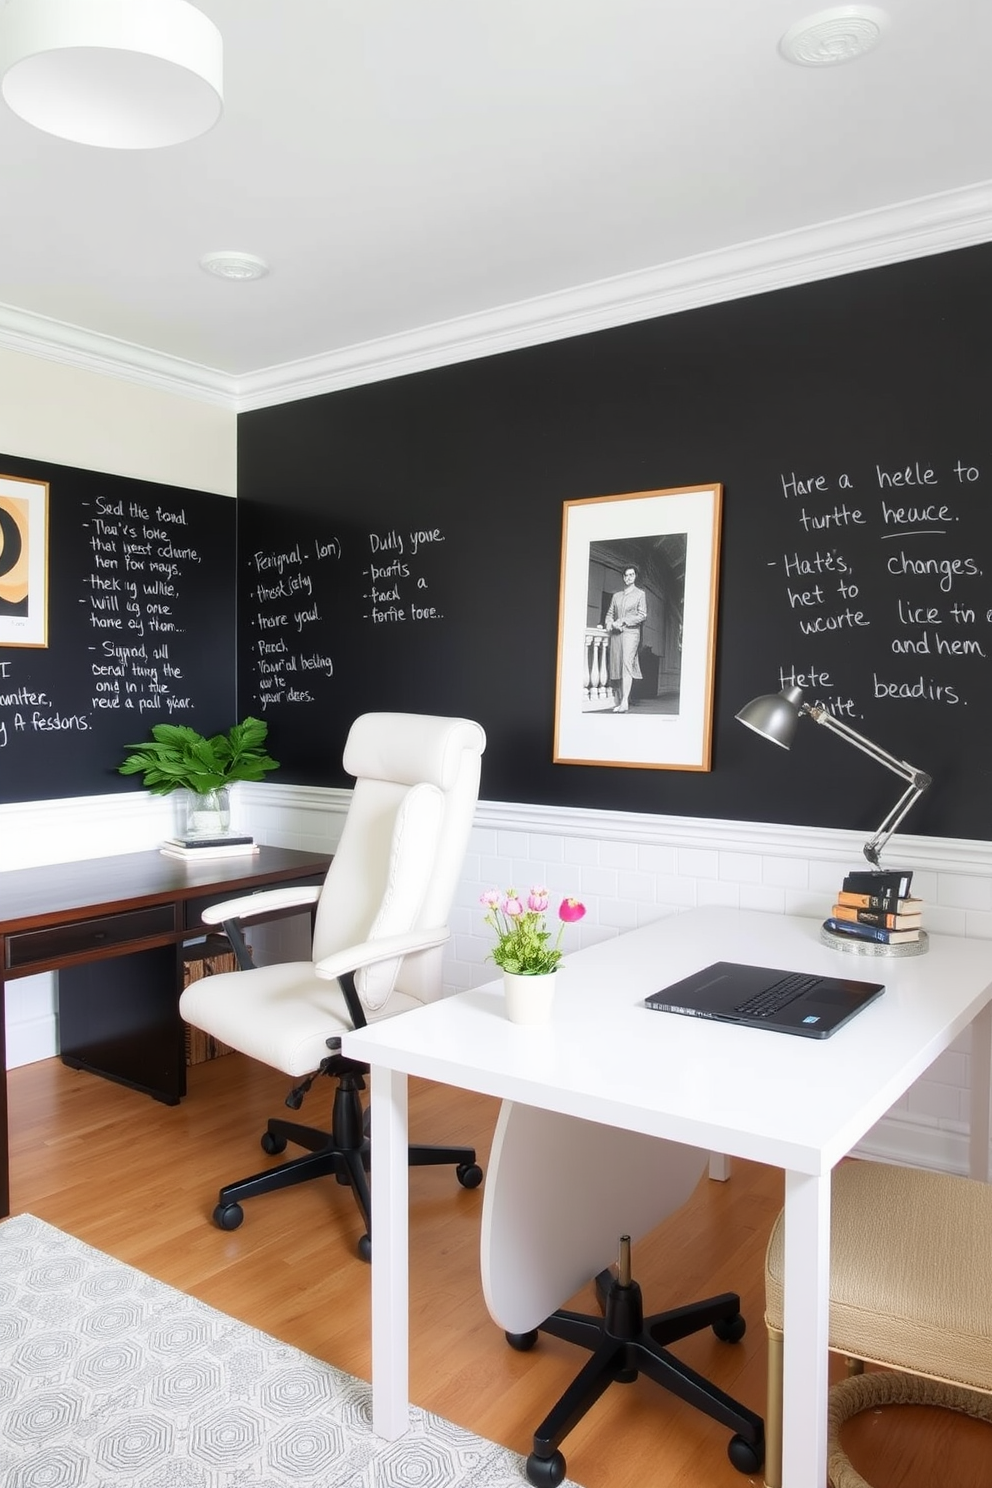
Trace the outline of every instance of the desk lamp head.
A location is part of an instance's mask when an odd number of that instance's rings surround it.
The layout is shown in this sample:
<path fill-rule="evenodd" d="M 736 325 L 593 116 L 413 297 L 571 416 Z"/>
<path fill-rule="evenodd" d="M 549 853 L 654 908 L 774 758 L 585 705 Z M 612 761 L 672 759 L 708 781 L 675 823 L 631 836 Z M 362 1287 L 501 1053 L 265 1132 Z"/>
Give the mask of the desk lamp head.
<path fill-rule="evenodd" d="M 776 694 L 761 695 L 744 706 L 735 717 L 746 726 L 783 748 L 790 748 L 801 718 L 805 717 L 825 727 L 891 770 L 910 784 L 863 848 L 864 857 L 878 869 L 880 853 L 903 818 L 931 783 L 931 777 L 907 762 L 896 757 L 858 733 L 819 704 L 810 705 L 803 701 L 803 690 L 789 685 Z"/>

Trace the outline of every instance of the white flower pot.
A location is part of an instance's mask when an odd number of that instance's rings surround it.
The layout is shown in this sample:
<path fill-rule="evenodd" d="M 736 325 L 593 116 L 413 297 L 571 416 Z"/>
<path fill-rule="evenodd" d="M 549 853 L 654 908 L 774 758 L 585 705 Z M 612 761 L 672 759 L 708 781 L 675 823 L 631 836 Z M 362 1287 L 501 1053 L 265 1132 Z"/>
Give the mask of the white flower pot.
<path fill-rule="evenodd" d="M 536 1026 L 549 1024 L 551 1018 L 557 973 L 553 972 L 539 975 L 522 975 L 503 971 L 503 978 L 506 1015 L 509 1020 L 518 1024 Z"/>

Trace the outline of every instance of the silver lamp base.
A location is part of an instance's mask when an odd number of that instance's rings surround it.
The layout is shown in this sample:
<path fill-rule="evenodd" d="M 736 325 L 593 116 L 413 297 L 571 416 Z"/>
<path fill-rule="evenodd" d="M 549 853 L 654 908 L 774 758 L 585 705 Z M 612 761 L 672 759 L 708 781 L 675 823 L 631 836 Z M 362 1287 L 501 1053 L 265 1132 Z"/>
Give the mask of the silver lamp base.
<path fill-rule="evenodd" d="M 892 944 L 888 944 L 870 940 L 861 940 L 832 931 L 824 925 L 820 932 L 820 939 L 822 943 L 834 949 L 858 955 L 872 957 L 910 957 L 928 953 L 929 943 L 927 932 L 920 930 L 919 940 Z"/>

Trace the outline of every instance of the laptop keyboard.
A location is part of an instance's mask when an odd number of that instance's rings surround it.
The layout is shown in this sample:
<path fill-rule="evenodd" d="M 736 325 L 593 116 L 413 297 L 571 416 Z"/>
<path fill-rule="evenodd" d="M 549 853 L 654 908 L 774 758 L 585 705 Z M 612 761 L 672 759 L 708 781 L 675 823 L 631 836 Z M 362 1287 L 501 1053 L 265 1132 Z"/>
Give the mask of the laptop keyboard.
<path fill-rule="evenodd" d="M 795 973 L 788 975 L 761 992 L 754 995 L 736 1008 L 737 1013 L 750 1018 L 767 1018 L 798 997 L 818 984 L 822 979 L 818 976 Z"/>

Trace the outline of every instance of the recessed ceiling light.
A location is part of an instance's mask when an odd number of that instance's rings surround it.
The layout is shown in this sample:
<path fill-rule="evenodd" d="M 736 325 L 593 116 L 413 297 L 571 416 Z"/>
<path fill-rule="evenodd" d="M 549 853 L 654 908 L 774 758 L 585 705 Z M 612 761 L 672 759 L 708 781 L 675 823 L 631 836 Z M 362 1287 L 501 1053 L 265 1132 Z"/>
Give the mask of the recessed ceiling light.
<path fill-rule="evenodd" d="M 873 6 L 859 5 L 843 5 L 819 12 L 792 26 L 781 39 L 778 50 L 786 60 L 800 65 L 812 67 L 834 66 L 854 60 L 873 48 L 878 43 L 890 19 L 886 12 Z"/>
<path fill-rule="evenodd" d="M 222 278 L 232 280 L 256 280 L 266 275 L 269 271 L 268 264 L 261 258 L 250 254 L 232 251 L 220 251 L 206 254 L 200 260 L 200 267 L 207 272 Z"/>

